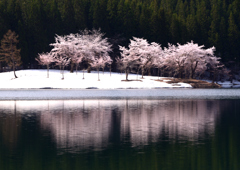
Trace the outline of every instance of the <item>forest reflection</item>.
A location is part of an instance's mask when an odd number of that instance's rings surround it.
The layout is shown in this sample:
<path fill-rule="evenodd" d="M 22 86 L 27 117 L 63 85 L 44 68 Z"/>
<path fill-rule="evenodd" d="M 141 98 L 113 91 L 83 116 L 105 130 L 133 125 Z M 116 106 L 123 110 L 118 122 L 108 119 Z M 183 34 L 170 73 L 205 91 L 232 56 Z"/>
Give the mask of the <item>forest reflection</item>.
<path fill-rule="evenodd" d="M 87 149 L 100 150 L 109 146 L 113 137 L 117 135 L 121 142 L 129 140 L 133 147 L 143 146 L 153 142 L 157 142 L 160 140 L 183 141 L 191 141 L 196 142 L 208 136 L 214 135 L 216 119 L 220 111 L 220 100 L 65 100 L 61 101 L 0 101 L 0 132 L 6 143 L 17 143 L 17 136 L 21 133 L 20 129 L 21 125 L 21 119 L 29 119 L 33 118 L 39 121 L 41 131 L 50 133 L 53 140 L 56 144 L 57 148 L 69 152 L 76 152 Z M 17 122 L 18 126 L 10 126 Z M 8 129 L 7 134 L 5 129 Z"/>

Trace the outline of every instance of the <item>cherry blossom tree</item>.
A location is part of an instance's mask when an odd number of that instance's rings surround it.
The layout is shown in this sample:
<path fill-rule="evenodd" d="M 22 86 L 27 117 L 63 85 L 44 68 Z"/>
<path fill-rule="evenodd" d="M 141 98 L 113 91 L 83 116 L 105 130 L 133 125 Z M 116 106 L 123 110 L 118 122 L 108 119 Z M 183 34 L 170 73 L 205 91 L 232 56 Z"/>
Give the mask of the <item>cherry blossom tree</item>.
<path fill-rule="evenodd" d="M 83 31 L 82 34 L 83 39 L 86 41 L 87 46 L 88 47 L 84 49 L 88 51 L 88 60 L 91 67 L 96 68 L 98 72 L 99 73 L 99 67 L 104 69 L 104 68 L 107 63 L 111 63 L 112 61 L 108 53 L 112 51 L 111 46 L 111 44 L 109 43 L 107 38 L 104 38 L 104 34 L 99 30 L 97 30 L 93 29 L 92 31 L 86 30 Z M 98 73 L 98 78 L 99 77 L 99 75 Z M 98 79 L 99 80 L 100 80 L 99 78 Z"/>
<path fill-rule="evenodd" d="M 70 58 L 70 73 L 73 73 L 73 69 L 74 67 L 75 61 L 77 61 L 75 57 L 76 57 L 76 47 L 74 43 L 76 38 L 76 35 L 74 34 L 68 34 L 70 35 L 66 35 L 62 36 L 56 35 L 56 40 L 55 38 L 56 43 L 51 45 L 58 48 L 61 48 L 62 54 L 66 56 L 64 57 Z"/>
<path fill-rule="evenodd" d="M 90 52 L 89 48 L 90 46 L 89 41 L 83 35 L 79 34 L 70 34 L 65 37 L 67 37 L 66 40 L 68 44 L 69 48 L 71 51 L 70 55 L 67 57 L 71 58 L 71 72 L 73 72 L 73 66 L 75 63 L 76 69 L 76 75 L 77 73 L 77 69 L 79 65 L 82 61 L 87 58 Z M 84 78 L 84 72 L 83 74 L 83 80 Z"/>
<path fill-rule="evenodd" d="M 126 76 L 126 81 L 128 81 L 128 76 L 131 68 L 132 69 L 138 67 L 141 63 L 141 57 L 142 59 L 144 49 L 147 44 L 148 44 L 146 40 L 139 38 L 133 37 L 133 40 L 130 40 L 130 43 L 128 49 L 122 46 L 119 46 L 120 51 L 123 51 L 119 54 L 121 54 L 121 61 L 122 65 L 125 70 Z"/>
<path fill-rule="evenodd" d="M 112 62 L 111 59 L 108 54 L 111 50 L 111 46 L 107 38 L 104 38 L 104 34 L 99 30 L 92 29 L 94 30 L 86 30 L 82 31 L 79 33 L 75 34 L 71 34 L 63 36 L 56 35 L 55 38 L 55 43 L 49 45 L 54 47 L 53 48 L 50 53 L 54 54 L 56 65 L 60 66 L 63 74 L 63 70 L 71 61 L 71 71 L 73 70 L 73 66 L 75 63 L 76 67 L 76 72 L 79 65 L 83 60 L 92 63 L 91 65 L 99 69 L 99 67 L 105 67 L 106 63 L 110 64 Z M 84 69 L 83 71 L 83 80 L 84 78 Z M 97 66 L 100 64 L 101 62 L 101 66 Z"/>
<path fill-rule="evenodd" d="M 87 59 L 88 55 L 87 50 L 88 50 L 84 44 L 83 41 L 80 40 L 77 34 L 76 35 L 75 39 L 71 42 L 72 45 L 73 55 L 71 55 L 71 61 L 72 65 L 75 64 L 76 72 L 77 75 L 77 70 L 79 66 L 80 63 Z M 84 70 L 83 72 L 83 80 L 84 78 Z"/>
<path fill-rule="evenodd" d="M 169 75 L 175 77 L 177 74 L 181 79 L 183 75 L 193 78 L 197 75 L 203 74 L 210 66 L 216 70 L 220 67 L 219 58 L 214 56 L 215 47 L 204 49 L 204 45 L 200 46 L 192 41 L 183 45 L 179 44 L 176 45 L 170 44 L 163 49 L 158 43 L 152 42 L 150 45 L 147 40 L 142 38 L 133 37 L 130 41 L 128 47 L 119 46 L 121 57 L 116 59 L 116 62 L 120 69 L 125 69 L 126 77 L 127 81 L 129 73 L 132 69 L 137 69 L 137 75 L 140 68 L 142 71 L 142 79 L 146 69 L 150 74 L 151 68 L 155 67 L 158 68 L 158 77 L 161 68 L 161 75 L 164 75 L 164 70 L 169 71 Z M 111 74 L 111 68 L 112 60 L 109 55 L 112 50 L 107 38 L 104 38 L 104 34 L 99 30 L 91 30 L 85 30 L 80 32 L 80 33 L 63 36 L 56 35 L 54 44 L 50 44 L 53 48 L 50 53 L 54 58 L 54 60 L 59 67 L 63 75 L 64 69 L 71 61 L 71 69 L 74 63 L 76 66 L 76 72 L 79 65 L 82 61 L 87 61 L 90 66 L 98 71 L 98 79 L 100 82 L 99 73 L 100 68 L 104 69 L 106 65 L 110 65 L 110 76 Z M 36 60 L 40 62 L 40 57 Z M 83 71 L 83 80 L 84 78 L 84 69 Z"/>
<path fill-rule="evenodd" d="M 71 48 L 72 52 L 72 55 L 68 56 L 71 58 L 71 71 L 74 63 L 76 67 L 76 75 L 77 73 L 77 68 L 78 68 L 80 63 L 84 61 L 88 61 L 90 56 L 92 55 L 91 48 L 91 43 L 88 37 L 87 36 L 88 32 L 86 31 L 85 31 L 81 34 L 73 34 L 67 35 L 68 39 L 67 37 L 68 44 Z M 84 78 L 84 69 L 83 71 L 83 80 Z"/>
<path fill-rule="evenodd" d="M 158 79 L 160 75 L 160 69 L 162 69 L 161 73 L 163 76 L 163 71 L 165 63 L 165 55 L 164 51 L 158 43 L 153 42 L 152 44 L 151 42 L 151 48 L 152 46 L 151 51 L 153 56 L 153 60 L 152 64 L 154 68 L 155 66 L 158 70 Z"/>
<path fill-rule="evenodd" d="M 103 58 L 102 57 L 101 55 L 99 58 L 95 58 L 91 60 L 93 61 L 90 63 L 91 67 L 96 68 L 98 73 L 98 81 L 100 81 L 99 70 L 99 69 L 104 62 Z"/>
<path fill-rule="evenodd" d="M 169 76 L 173 76 L 173 71 L 174 73 L 176 69 L 177 71 L 177 66 L 175 61 L 176 49 L 177 47 L 176 46 L 172 44 L 168 44 L 168 49 L 166 46 L 163 50 L 162 57 L 161 55 L 157 62 L 157 66 L 160 67 L 161 67 L 161 75 L 163 76 L 165 71 L 168 71 Z"/>
<path fill-rule="evenodd" d="M 162 56 L 163 54 L 162 49 L 160 45 L 158 43 L 152 42 L 152 43 L 144 47 L 143 51 L 144 51 L 141 58 L 141 65 L 140 63 L 142 70 L 142 77 L 143 79 L 144 71 L 144 70 L 148 70 L 148 74 L 150 75 L 151 71 L 150 72 L 151 68 L 153 68 L 156 64 L 156 58 L 158 58 L 158 62 L 160 63 L 161 62 L 162 64 L 163 60 Z"/>
<path fill-rule="evenodd" d="M 179 78 L 182 78 L 184 73 L 185 74 L 185 78 L 188 74 L 188 78 L 194 78 L 197 74 L 201 74 L 206 71 L 207 67 L 207 64 L 213 65 L 218 63 L 219 58 L 218 58 L 214 56 L 214 52 L 215 48 L 214 47 L 206 49 L 204 49 L 204 45 L 200 46 L 192 41 L 183 45 L 179 44 L 175 45 L 171 44 L 168 44 L 168 48 L 164 48 L 164 56 L 159 59 L 164 61 L 163 63 L 165 68 L 169 71 L 170 75 L 173 75 L 173 77 L 178 74 Z M 162 61 L 157 61 L 157 63 L 158 63 Z"/>
<path fill-rule="evenodd" d="M 124 47 L 120 46 L 120 50 L 122 51 L 121 56 L 123 58 L 117 60 L 117 61 L 119 65 L 123 66 L 126 72 L 126 80 L 128 80 L 128 76 L 129 70 L 133 68 L 137 68 L 137 75 L 140 67 L 141 71 L 142 69 L 142 79 L 145 71 L 147 69 L 150 75 L 150 69 L 157 64 L 155 64 L 156 58 L 163 55 L 162 49 L 160 45 L 154 42 L 153 41 L 150 45 L 147 40 L 142 38 L 133 37 L 133 38 L 130 42 L 128 49 Z M 158 63 L 162 62 L 159 58 Z"/>
<path fill-rule="evenodd" d="M 40 65 L 46 65 L 47 67 L 47 78 L 49 78 L 49 67 L 51 63 L 55 62 L 55 59 L 53 55 L 51 54 L 53 53 L 42 53 L 37 55 L 39 56 L 35 59 L 37 60 Z"/>
<path fill-rule="evenodd" d="M 204 49 L 204 45 L 199 46 L 198 44 L 194 43 L 192 41 L 182 45 L 178 44 L 177 50 L 176 53 L 177 58 L 180 59 L 182 68 L 186 67 L 189 71 L 189 78 L 194 78 L 197 71 L 206 69 L 206 64 L 211 62 L 210 61 L 211 60 L 212 63 L 216 64 L 218 59 L 214 56 L 215 47 L 212 47 L 208 49 Z M 182 73 L 181 71 L 180 74 Z"/>
<path fill-rule="evenodd" d="M 212 78 L 212 82 L 213 84 L 216 80 L 219 73 L 220 72 L 222 71 L 223 72 L 225 71 L 227 75 L 228 73 L 227 69 L 226 71 L 223 64 L 219 62 L 220 58 L 215 56 L 214 56 L 212 51 L 216 49 L 214 47 L 211 49 L 212 48 L 208 49 L 208 55 L 206 57 L 206 61 L 209 68 L 209 70 L 211 70 L 213 74 Z M 206 66 L 206 68 L 205 71 L 207 68 Z"/>
<path fill-rule="evenodd" d="M 59 66 L 60 70 L 60 72 L 62 75 L 62 80 L 64 80 L 64 68 L 69 65 L 69 64 L 71 60 L 71 59 L 64 56 L 58 55 L 56 55 L 55 58 L 55 65 Z"/>
<path fill-rule="evenodd" d="M 54 52 L 55 56 L 55 58 L 58 58 L 59 56 L 63 56 L 66 58 L 70 59 L 71 67 L 71 71 L 69 72 L 73 72 L 73 68 L 74 64 L 76 64 L 76 68 L 82 60 L 83 58 L 82 52 L 80 47 L 79 38 L 77 35 L 78 34 L 71 34 L 63 36 L 56 35 L 55 39 L 55 43 L 49 45 L 55 47 L 51 50 Z M 60 60 L 62 60 L 61 58 Z"/>
<path fill-rule="evenodd" d="M 172 44 L 168 44 L 168 49 L 164 52 L 166 52 L 166 57 L 167 57 L 166 59 L 167 67 L 165 68 L 169 69 L 170 75 L 174 77 L 176 73 L 177 74 L 178 72 L 179 77 L 182 78 L 182 76 L 185 64 L 186 56 L 183 55 L 179 53 L 178 48 L 178 46 Z"/>
<path fill-rule="evenodd" d="M 108 64 L 111 60 L 111 59 L 108 54 L 108 53 L 112 51 L 111 46 L 111 44 L 109 43 L 107 38 L 104 38 L 104 34 L 100 32 L 102 31 L 101 30 L 97 30 L 93 29 L 94 30 L 86 30 L 82 31 L 78 34 L 75 34 L 75 38 L 73 38 L 72 45 L 75 47 L 77 55 L 85 59 L 85 61 L 88 61 L 93 68 L 94 65 L 94 68 L 104 68 L 107 62 Z M 99 64 L 102 63 L 101 66 L 95 66 Z M 97 60 L 103 60 L 98 62 L 97 61 Z"/>
<path fill-rule="evenodd" d="M 72 56 L 71 60 L 73 64 L 74 62 L 75 66 L 76 73 L 77 75 L 78 68 L 80 63 L 84 60 L 84 56 L 81 54 L 76 53 Z"/>
<path fill-rule="evenodd" d="M 90 62 L 91 66 L 91 67 L 96 68 L 98 73 L 98 81 L 100 81 L 99 73 L 99 69 L 102 68 L 104 71 L 104 68 L 106 64 L 110 64 L 112 61 L 110 57 L 107 53 L 104 53 L 100 55 L 101 56 L 95 57 L 93 58 L 91 64 Z"/>
<path fill-rule="evenodd" d="M 150 45 L 147 41 L 146 39 L 133 37 L 133 40 L 129 46 L 129 48 L 135 49 L 136 55 L 141 57 L 140 58 L 139 67 L 141 68 L 142 72 L 142 79 L 144 74 L 145 68 L 146 68 L 150 66 L 151 68 L 150 64 L 151 66 L 151 61 L 152 57 L 150 49 Z"/>
<path fill-rule="evenodd" d="M 113 61 L 109 55 L 106 57 L 106 63 L 109 67 L 110 75 L 111 77 L 111 73 L 112 65 Z"/>
<path fill-rule="evenodd" d="M 119 70 L 121 74 L 122 74 L 122 73 L 124 69 L 123 61 L 122 61 L 120 57 L 118 57 L 114 60 L 116 60 L 117 67 Z"/>
<path fill-rule="evenodd" d="M 107 64 L 108 66 L 109 64 L 110 70 L 110 77 L 111 75 L 111 68 L 112 60 L 108 54 L 109 53 L 104 53 L 102 56 L 103 60 L 102 64 L 100 66 L 102 69 L 104 75 L 104 70 Z"/>
<path fill-rule="evenodd" d="M 51 44 L 50 45 L 54 47 L 51 51 L 52 55 L 53 54 L 55 61 L 55 65 L 59 66 L 60 70 L 60 72 L 62 75 L 62 79 L 64 79 L 64 68 L 70 64 L 71 58 L 68 56 L 72 55 L 71 45 L 70 47 L 69 44 L 66 40 L 66 36 L 62 36 L 56 35 L 55 39 L 55 43 Z"/>
<path fill-rule="evenodd" d="M 140 56 L 134 55 L 136 54 L 132 52 L 131 49 L 128 49 L 124 47 L 120 46 L 120 50 L 122 51 L 121 54 L 122 59 L 121 57 L 121 59 L 122 65 L 125 70 L 126 76 L 126 81 L 128 81 L 128 77 L 130 70 L 130 69 L 135 67 L 139 64 L 140 58 Z"/>

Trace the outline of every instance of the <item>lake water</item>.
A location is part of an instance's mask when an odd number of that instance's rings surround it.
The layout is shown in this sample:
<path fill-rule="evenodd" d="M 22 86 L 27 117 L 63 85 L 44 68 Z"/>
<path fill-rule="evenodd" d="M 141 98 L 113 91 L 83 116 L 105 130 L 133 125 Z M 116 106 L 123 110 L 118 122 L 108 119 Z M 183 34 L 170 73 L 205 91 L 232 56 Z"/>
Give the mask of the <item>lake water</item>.
<path fill-rule="evenodd" d="M 169 169 L 205 169 L 217 170 L 222 169 L 240 169 L 240 99 L 192 99 L 92 99 L 70 100 L 18 100 L 0 101 L 0 170 L 7 170 L 26 169 L 33 170 L 48 169 L 55 170 L 68 169 L 105 170 L 109 169 L 114 170 L 142 170 Z"/>

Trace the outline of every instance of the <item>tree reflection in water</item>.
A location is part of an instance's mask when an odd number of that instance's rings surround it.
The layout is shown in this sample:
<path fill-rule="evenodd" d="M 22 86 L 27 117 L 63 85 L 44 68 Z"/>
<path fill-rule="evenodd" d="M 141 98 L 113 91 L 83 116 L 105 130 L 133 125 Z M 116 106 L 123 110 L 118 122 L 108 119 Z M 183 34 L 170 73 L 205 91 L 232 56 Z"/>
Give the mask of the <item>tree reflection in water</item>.
<path fill-rule="evenodd" d="M 5 112 L 16 112 L 25 115 L 31 113 L 36 113 L 39 118 L 42 131 L 47 130 L 51 132 L 53 138 L 58 148 L 68 152 L 77 152 L 86 149 L 100 150 L 109 146 L 110 138 L 116 134 L 120 134 L 120 139 L 123 143 L 125 139 L 130 141 L 133 147 L 147 145 L 151 142 L 156 142 L 159 140 L 167 140 L 198 141 L 206 136 L 213 135 L 216 119 L 220 109 L 220 105 L 217 101 L 205 100 L 67 100 L 63 101 L 8 101 L 8 107 L 5 102 L 0 102 L 1 108 L 5 108 Z M 3 123 L 0 126 L 8 126 Z M 118 128 L 119 132 L 114 131 Z M 114 119 L 116 119 L 114 124 Z"/>

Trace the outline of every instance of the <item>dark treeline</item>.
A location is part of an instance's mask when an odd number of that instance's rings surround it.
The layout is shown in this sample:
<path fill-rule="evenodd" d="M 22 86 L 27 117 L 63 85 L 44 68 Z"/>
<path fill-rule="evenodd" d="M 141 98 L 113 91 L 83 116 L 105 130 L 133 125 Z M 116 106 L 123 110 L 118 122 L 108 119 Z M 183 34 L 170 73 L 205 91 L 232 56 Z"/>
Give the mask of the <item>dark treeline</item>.
<path fill-rule="evenodd" d="M 21 49 L 21 54 L 24 68 L 32 67 L 36 63 L 35 58 L 38 53 L 50 51 L 49 44 L 54 42 L 54 38 L 55 34 L 64 35 L 71 33 L 77 33 L 79 30 L 97 28 L 101 28 L 102 32 L 105 32 L 111 43 L 123 45 L 127 45 L 129 39 L 133 36 L 146 38 L 150 42 L 152 41 L 160 43 L 163 47 L 170 43 L 179 43 L 183 44 L 192 40 L 196 43 L 203 44 L 207 47 L 215 46 L 217 50 L 216 55 L 222 58 L 223 62 L 230 61 L 240 61 L 240 0 L 0 0 L 0 39 L 10 29 L 19 35 L 19 46 Z"/>

